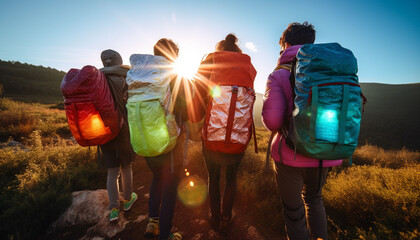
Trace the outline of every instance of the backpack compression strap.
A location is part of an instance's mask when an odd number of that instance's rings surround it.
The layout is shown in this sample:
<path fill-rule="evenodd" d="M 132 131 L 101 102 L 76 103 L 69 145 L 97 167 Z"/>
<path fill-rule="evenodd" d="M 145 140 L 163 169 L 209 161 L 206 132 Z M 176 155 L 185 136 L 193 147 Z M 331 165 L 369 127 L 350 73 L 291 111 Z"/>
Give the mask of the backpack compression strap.
<path fill-rule="evenodd" d="M 257 139 L 256 134 L 256 130 L 255 125 L 253 119 L 252 120 L 252 126 L 251 126 L 253 130 L 252 134 L 254 135 L 254 143 L 255 153 L 258 153 Z"/>
<path fill-rule="evenodd" d="M 238 94 L 238 86 L 232 86 L 232 95 L 230 104 L 229 109 L 226 131 L 225 144 L 226 145 L 230 144 L 231 135 L 233 126 L 234 117 L 235 113 L 236 105 Z"/>
<path fill-rule="evenodd" d="M 71 106 L 73 110 L 75 120 L 74 118 L 74 120 L 76 128 L 79 134 L 80 138 L 84 140 L 85 139 L 81 131 L 79 124 L 79 119 L 77 111 L 76 103 L 71 103 Z"/>

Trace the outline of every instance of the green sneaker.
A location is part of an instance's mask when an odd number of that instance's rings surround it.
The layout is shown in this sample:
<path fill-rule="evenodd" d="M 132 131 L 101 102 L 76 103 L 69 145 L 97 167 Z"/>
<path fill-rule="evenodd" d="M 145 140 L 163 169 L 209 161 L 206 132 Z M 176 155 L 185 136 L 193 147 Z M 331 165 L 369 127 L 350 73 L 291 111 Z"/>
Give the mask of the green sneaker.
<path fill-rule="evenodd" d="M 159 218 L 149 218 L 149 221 L 146 227 L 146 230 L 144 236 L 146 238 L 154 238 L 158 236 L 159 236 L 160 232 L 159 225 Z"/>
<path fill-rule="evenodd" d="M 181 233 L 179 232 L 174 232 L 176 233 L 172 233 L 168 238 L 168 240 L 182 240 L 183 238 Z"/>
<path fill-rule="evenodd" d="M 131 197 L 130 201 L 124 200 L 123 203 L 123 209 L 124 211 L 128 211 L 132 206 L 137 199 L 138 199 L 138 195 L 137 194 L 133 192 L 131 195 Z"/>
<path fill-rule="evenodd" d="M 116 208 L 112 208 L 110 212 L 110 222 L 113 222 L 119 219 L 119 210 Z"/>

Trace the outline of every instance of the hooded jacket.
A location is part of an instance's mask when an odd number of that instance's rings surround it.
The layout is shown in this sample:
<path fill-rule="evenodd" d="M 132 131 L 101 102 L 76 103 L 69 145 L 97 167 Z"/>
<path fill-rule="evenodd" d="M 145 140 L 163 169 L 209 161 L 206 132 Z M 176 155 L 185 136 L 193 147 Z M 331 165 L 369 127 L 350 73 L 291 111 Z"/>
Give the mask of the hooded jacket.
<path fill-rule="evenodd" d="M 125 79 L 130 68 L 130 66 L 122 65 L 122 61 L 121 57 L 117 51 L 111 50 L 105 50 L 101 55 L 101 59 L 103 63 L 104 67 L 100 69 L 104 74 L 108 83 L 109 88 L 112 94 L 114 102 L 116 106 L 120 112 L 123 118 L 123 123 L 121 127 L 119 135 L 111 141 L 103 145 L 104 149 L 114 150 L 118 150 L 118 152 L 121 157 L 123 164 L 124 165 L 131 162 L 133 156 L 130 141 L 127 117 L 126 103 L 127 97 L 127 92 L 128 86 Z"/>
<path fill-rule="evenodd" d="M 290 75 L 290 71 L 286 69 L 280 69 L 270 74 L 267 81 L 266 88 L 263 100 L 262 119 L 263 123 L 268 130 L 276 132 L 281 128 L 285 121 L 287 114 L 291 115 L 293 108 L 292 88 L 289 79 Z M 281 135 L 282 134 L 277 133 L 274 138 L 271 148 L 271 153 L 275 162 L 281 162 L 282 164 L 294 167 L 319 167 L 319 160 L 311 158 L 295 152 L 295 151 L 288 147 Z M 278 61 L 278 65 L 283 64 L 290 64 L 297 53 L 301 45 L 295 45 L 286 49 L 280 57 Z M 342 160 L 326 160 L 322 163 L 324 167 L 330 167 L 342 165 Z M 281 144 L 281 153 L 279 153 L 279 144 Z"/>

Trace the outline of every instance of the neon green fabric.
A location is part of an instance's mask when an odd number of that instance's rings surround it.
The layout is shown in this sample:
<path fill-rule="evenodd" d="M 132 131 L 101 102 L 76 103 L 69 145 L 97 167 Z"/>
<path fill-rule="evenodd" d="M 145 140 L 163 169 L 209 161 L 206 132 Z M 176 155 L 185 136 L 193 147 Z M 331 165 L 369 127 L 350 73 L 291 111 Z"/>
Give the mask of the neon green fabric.
<path fill-rule="evenodd" d="M 127 104 L 128 118 L 130 130 L 130 137 L 133 148 L 136 153 L 142 156 L 149 157 L 160 155 L 172 150 L 176 143 L 177 134 L 172 134 L 168 131 L 167 122 L 172 125 L 176 124 L 174 116 L 171 114 L 165 115 L 165 112 L 160 103 L 159 100 L 150 101 L 128 102 Z"/>

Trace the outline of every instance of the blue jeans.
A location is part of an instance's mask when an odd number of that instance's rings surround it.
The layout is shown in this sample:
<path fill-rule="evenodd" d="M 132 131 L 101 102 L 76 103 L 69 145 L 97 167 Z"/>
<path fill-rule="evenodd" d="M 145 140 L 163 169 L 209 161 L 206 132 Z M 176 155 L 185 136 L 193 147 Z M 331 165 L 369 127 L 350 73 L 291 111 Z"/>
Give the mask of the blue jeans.
<path fill-rule="evenodd" d="M 153 157 L 145 157 L 148 166 L 153 174 L 152 184 L 151 185 L 149 195 L 149 218 L 159 218 L 160 235 L 160 239 L 168 239 L 172 225 L 172 220 L 175 208 L 177 197 L 177 189 L 180 179 L 180 175 L 183 159 L 183 142 L 185 141 L 185 137 L 181 134 L 178 139 L 177 144 L 171 152 L 161 155 Z"/>

